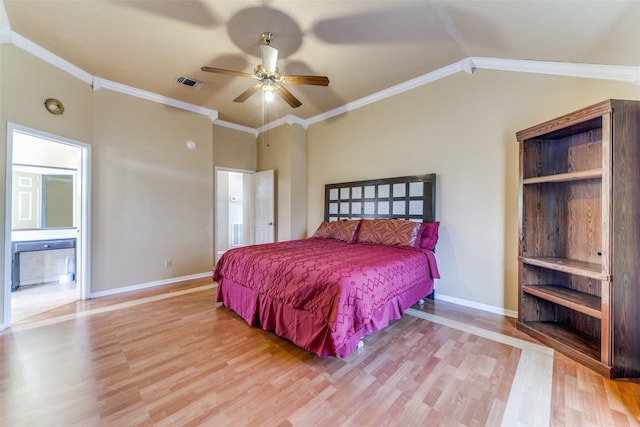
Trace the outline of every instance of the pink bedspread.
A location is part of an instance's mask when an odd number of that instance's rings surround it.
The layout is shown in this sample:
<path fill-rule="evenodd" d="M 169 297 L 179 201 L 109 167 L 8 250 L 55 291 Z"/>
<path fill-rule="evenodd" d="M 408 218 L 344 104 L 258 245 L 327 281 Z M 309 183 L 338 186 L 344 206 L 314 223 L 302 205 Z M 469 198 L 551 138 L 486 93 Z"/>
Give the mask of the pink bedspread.
<path fill-rule="evenodd" d="M 433 291 L 434 278 L 439 278 L 435 257 L 430 251 L 310 238 L 306 239 L 238 248 L 227 251 L 216 264 L 213 277 L 218 283 L 217 301 L 234 310 L 251 325 L 259 325 L 322 357 L 331 355 L 345 357 L 353 351 L 363 336 L 387 326 L 390 320 L 401 318 L 406 309 Z"/>

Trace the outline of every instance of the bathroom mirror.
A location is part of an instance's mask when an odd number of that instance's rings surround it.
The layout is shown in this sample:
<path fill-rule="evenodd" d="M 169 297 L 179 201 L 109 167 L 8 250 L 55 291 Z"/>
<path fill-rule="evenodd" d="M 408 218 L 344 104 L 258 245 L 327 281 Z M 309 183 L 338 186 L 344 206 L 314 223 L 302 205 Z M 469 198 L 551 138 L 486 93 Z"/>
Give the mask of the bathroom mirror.
<path fill-rule="evenodd" d="M 30 230 L 60 228 L 76 228 L 74 203 L 75 199 L 75 172 L 65 169 L 19 166 L 14 165 L 12 180 L 12 230 Z"/>

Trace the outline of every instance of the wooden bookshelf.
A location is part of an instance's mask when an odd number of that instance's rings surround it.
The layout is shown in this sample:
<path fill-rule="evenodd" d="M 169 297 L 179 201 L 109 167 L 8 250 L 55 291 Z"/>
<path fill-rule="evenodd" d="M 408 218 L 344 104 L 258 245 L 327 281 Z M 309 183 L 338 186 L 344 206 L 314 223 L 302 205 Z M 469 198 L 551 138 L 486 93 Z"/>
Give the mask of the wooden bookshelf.
<path fill-rule="evenodd" d="M 636 314 L 640 301 L 640 268 L 640 101 L 608 100 L 516 133 L 520 148 L 519 286 L 519 318 L 516 326 L 521 330 L 608 377 L 617 378 L 640 378 L 640 317 Z"/>

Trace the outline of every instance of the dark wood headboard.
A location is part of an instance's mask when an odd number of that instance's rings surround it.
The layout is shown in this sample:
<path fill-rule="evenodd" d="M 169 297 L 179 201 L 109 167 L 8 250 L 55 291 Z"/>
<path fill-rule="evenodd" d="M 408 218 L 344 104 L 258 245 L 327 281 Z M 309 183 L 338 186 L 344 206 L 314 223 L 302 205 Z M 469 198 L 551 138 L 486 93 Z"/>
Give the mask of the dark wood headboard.
<path fill-rule="evenodd" d="M 436 174 L 431 174 L 331 184 L 325 185 L 325 206 L 324 221 L 335 221 L 345 219 L 403 219 L 422 222 L 430 222 L 435 221 L 436 211 Z"/>

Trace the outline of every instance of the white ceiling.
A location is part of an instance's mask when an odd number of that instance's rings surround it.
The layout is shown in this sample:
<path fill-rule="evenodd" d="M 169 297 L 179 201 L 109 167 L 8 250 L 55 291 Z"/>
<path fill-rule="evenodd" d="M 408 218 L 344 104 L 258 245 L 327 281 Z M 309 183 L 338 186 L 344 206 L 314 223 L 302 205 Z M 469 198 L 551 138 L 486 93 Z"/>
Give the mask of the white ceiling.
<path fill-rule="evenodd" d="M 494 64 L 490 68 L 500 68 L 510 60 L 550 61 L 564 63 L 604 64 L 632 70 L 640 80 L 640 0 L 525 1 L 521 0 L 341 1 L 292 1 L 135 0 L 119 1 L 97 0 L 3 0 L 11 33 L 23 37 L 95 77 L 216 111 L 219 119 L 255 129 L 280 117 L 292 114 L 302 119 L 309 119 L 407 81 L 469 58 L 480 64 Z M 255 95 L 243 103 L 234 103 L 232 99 L 256 82 L 250 79 L 202 72 L 199 67 L 210 66 L 252 73 L 255 66 L 260 63 L 259 36 L 264 31 L 271 31 L 275 38 L 271 45 L 279 50 L 278 64 L 284 74 L 325 75 L 330 79 L 329 87 L 292 85 L 286 87 L 304 104 L 294 110 L 279 98 L 269 104 L 264 113 L 261 107 L 261 96 Z M 196 90 L 174 83 L 178 74 L 205 82 L 205 86 Z"/>

